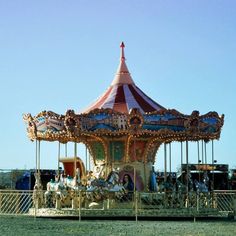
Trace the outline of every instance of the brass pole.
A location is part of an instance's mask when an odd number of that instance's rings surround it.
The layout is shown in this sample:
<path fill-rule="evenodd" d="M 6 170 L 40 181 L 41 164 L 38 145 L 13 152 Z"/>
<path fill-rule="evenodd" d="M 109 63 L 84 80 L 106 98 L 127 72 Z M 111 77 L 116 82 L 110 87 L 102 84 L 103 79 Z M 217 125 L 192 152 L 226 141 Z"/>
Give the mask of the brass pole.
<path fill-rule="evenodd" d="M 199 145 L 199 141 L 197 141 L 197 146 L 198 158 L 198 162 L 197 162 L 199 166 L 200 162 L 200 154 Z M 199 179 L 199 183 L 200 181 L 200 168 L 198 171 Z"/>
<path fill-rule="evenodd" d="M 135 163 L 137 161 L 136 158 L 136 138 L 134 136 L 134 155 Z"/>
<path fill-rule="evenodd" d="M 58 142 L 58 173 L 59 175 L 60 162 L 60 142 Z"/>
<path fill-rule="evenodd" d="M 167 179 L 167 156 L 166 143 L 164 143 L 164 179 L 165 183 Z"/>
<path fill-rule="evenodd" d="M 35 185 L 38 181 L 38 142 L 36 138 L 36 145 L 35 149 L 37 150 L 35 150 L 36 154 L 35 152 L 36 156 L 35 154 L 36 159 L 36 163 L 34 164 L 36 164 L 35 169 Z M 34 208 L 34 217 L 36 220 L 37 210 L 37 204 L 33 204 L 35 205 Z M 36 201 L 37 203 L 37 198 Z"/>
<path fill-rule="evenodd" d="M 65 145 L 65 157 L 67 157 L 67 142 Z"/>
<path fill-rule="evenodd" d="M 201 140 L 202 142 L 202 164 L 204 164 L 204 151 L 203 140 Z"/>
<path fill-rule="evenodd" d="M 36 163 L 34 164 L 36 164 L 35 169 L 35 174 L 37 174 L 38 168 L 38 141 L 36 140 L 35 154 L 36 160 L 35 159 Z"/>
<path fill-rule="evenodd" d="M 87 145 L 85 149 L 86 163 L 85 161 L 86 167 L 86 173 L 88 170 L 88 162 L 87 149 Z"/>
<path fill-rule="evenodd" d="M 170 175 L 172 171 L 171 164 L 171 143 L 169 143 L 169 167 Z"/>
<path fill-rule="evenodd" d="M 188 197 L 188 192 L 189 178 L 189 165 L 188 150 L 188 141 L 186 141 L 186 157 L 187 171 L 187 199 Z"/>
<path fill-rule="evenodd" d="M 87 152 L 88 152 L 88 160 L 89 161 L 88 164 L 89 164 L 89 170 L 91 170 L 91 156 L 90 156 L 90 152 L 88 151 L 88 149 L 87 149 Z M 87 147 L 86 147 L 87 148 Z"/>
<path fill-rule="evenodd" d="M 135 219 L 137 223 L 137 206 L 138 208 L 137 199 L 136 184 L 136 169 L 134 166 L 134 190 L 133 188 L 134 195 L 133 193 L 134 198 L 135 210 Z"/>
<path fill-rule="evenodd" d="M 74 146 L 74 178 L 76 175 L 76 166 L 77 162 L 76 164 L 77 158 L 77 144 L 75 141 Z"/>
<path fill-rule="evenodd" d="M 183 172 L 182 168 L 183 162 L 183 143 L 181 140 L 181 181 L 183 184 Z"/>
<path fill-rule="evenodd" d="M 79 222 L 81 222 L 81 198 L 82 200 L 81 195 L 81 190 L 79 190 Z"/>
<path fill-rule="evenodd" d="M 114 141 L 112 137 L 112 162 L 111 169 L 113 169 L 114 165 L 115 158 L 114 155 Z"/>
<path fill-rule="evenodd" d="M 212 173 L 212 189 L 214 192 L 214 167 L 215 169 L 214 164 L 214 142 L 212 139 L 212 164 L 213 168 Z"/>
<path fill-rule="evenodd" d="M 136 168 L 134 166 L 134 188 L 133 190 L 135 193 L 136 189 Z"/>
<path fill-rule="evenodd" d="M 40 141 L 39 139 L 38 146 L 38 173 L 40 176 Z"/>

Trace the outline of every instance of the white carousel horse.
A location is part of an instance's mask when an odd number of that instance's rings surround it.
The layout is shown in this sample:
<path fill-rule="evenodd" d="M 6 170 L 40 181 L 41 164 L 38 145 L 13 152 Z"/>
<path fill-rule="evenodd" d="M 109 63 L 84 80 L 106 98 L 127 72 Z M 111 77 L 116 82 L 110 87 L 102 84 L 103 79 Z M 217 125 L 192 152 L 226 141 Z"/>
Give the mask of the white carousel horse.
<path fill-rule="evenodd" d="M 60 205 L 61 206 L 67 206 L 67 207 L 71 206 L 71 201 L 72 199 L 77 197 L 79 191 L 82 190 L 86 190 L 86 188 L 80 184 L 80 178 L 78 183 L 78 176 L 77 176 L 73 178 L 69 176 L 68 175 L 65 179 L 61 174 L 60 179 L 57 179 L 57 183 L 52 180 L 51 181 L 47 183 L 47 190 L 45 193 L 45 202 L 46 206 L 51 207 L 53 207 L 56 203 Z M 77 172 L 78 174 L 79 176 L 79 172 Z"/>
<path fill-rule="evenodd" d="M 126 192 L 126 190 L 124 186 L 120 183 L 119 176 L 118 172 L 115 171 L 111 171 L 107 178 L 106 182 L 108 183 L 108 191 L 111 192 L 115 193 L 115 197 L 119 199 L 121 199 L 124 195 Z"/>
<path fill-rule="evenodd" d="M 44 193 L 45 199 L 45 203 L 46 207 L 53 207 L 55 203 L 55 196 L 54 198 L 56 187 L 56 183 L 51 179 L 49 183 L 48 181 L 46 188 L 46 192 Z"/>
<path fill-rule="evenodd" d="M 100 164 L 96 166 L 95 165 L 93 172 L 93 176 L 97 179 L 104 179 L 105 177 L 105 166 L 104 164 Z"/>

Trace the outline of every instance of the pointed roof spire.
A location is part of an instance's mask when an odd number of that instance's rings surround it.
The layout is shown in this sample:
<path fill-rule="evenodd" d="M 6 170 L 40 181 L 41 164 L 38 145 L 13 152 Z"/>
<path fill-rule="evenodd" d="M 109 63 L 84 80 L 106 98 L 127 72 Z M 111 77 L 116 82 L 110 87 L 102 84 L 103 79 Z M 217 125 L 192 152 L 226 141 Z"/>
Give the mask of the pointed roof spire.
<path fill-rule="evenodd" d="M 121 48 L 121 60 L 125 60 L 124 49 L 125 47 L 124 42 L 121 42 L 120 46 Z"/>
<path fill-rule="evenodd" d="M 117 72 L 113 81 L 111 85 L 120 84 L 134 84 L 134 81 L 132 79 L 126 64 L 125 62 L 125 58 L 124 49 L 125 45 L 123 41 L 120 45 L 121 50 L 120 63 L 118 67 Z"/>
<path fill-rule="evenodd" d="M 142 114 L 148 112 L 152 112 L 161 110 L 165 108 L 160 105 L 153 100 L 149 97 L 140 89 L 135 85 L 132 79 L 128 69 L 126 65 L 125 60 L 124 48 L 125 46 L 123 41 L 120 46 L 121 50 L 120 59 L 120 63 L 116 74 L 114 79 L 112 83 L 104 93 L 94 102 L 88 107 L 81 112 L 83 113 L 87 113 L 95 109 L 106 109 L 108 108 L 118 112 L 121 112 L 127 114 L 129 113 L 130 109 L 134 108 L 138 108 Z"/>

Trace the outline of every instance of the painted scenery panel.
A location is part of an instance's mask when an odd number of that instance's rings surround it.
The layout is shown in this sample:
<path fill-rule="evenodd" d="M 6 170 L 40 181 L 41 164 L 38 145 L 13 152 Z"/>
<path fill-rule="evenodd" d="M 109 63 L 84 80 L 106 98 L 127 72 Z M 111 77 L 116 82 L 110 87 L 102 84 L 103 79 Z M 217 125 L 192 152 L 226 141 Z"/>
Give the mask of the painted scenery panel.
<path fill-rule="evenodd" d="M 145 141 L 132 141 L 130 144 L 129 152 L 130 160 L 133 161 L 142 161 L 144 157 L 144 154 L 146 143 Z"/>
<path fill-rule="evenodd" d="M 205 118 L 201 118 L 200 121 L 200 127 L 199 127 L 201 132 L 206 132 L 213 133 L 217 131 L 218 130 L 217 127 L 218 122 L 217 118 L 213 117 L 203 117 Z"/>
<path fill-rule="evenodd" d="M 42 132 L 44 132 L 48 130 L 51 130 L 55 132 L 63 130 L 64 126 L 64 121 L 57 119 L 52 118 L 50 117 L 46 117 L 42 116 L 35 119 L 35 123 L 36 125 L 37 131 Z"/>
<path fill-rule="evenodd" d="M 110 156 L 111 160 L 117 161 L 121 161 L 123 159 L 125 151 L 124 152 L 125 146 L 124 142 L 120 141 L 113 141 L 112 143 L 111 141 L 109 146 L 110 152 Z"/>
<path fill-rule="evenodd" d="M 96 160 L 105 160 L 105 154 L 104 149 L 102 144 L 98 142 L 94 142 L 92 145 L 92 148 L 96 158 Z"/>
<path fill-rule="evenodd" d="M 95 131 L 101 129 L 105 129 L 110 131 L 114 131 L 116 129 L 114 125 L 112 120 L 112 116 L 110 114 L 104 113 L 99 113 L 97 114 L 92 114 L 87 117 L 82 118 L 83 126 L 90 131 Z"/>
<path fill-rule="evenodd" d="M 181 117 L 175 116 L 172 114 L 167 113 L 167 114 L 162 115 L 158 114 L 150 115 L 144 115 L 144 120 L 143 129 L 151 130 L 156 131 L 162 129 L 169 129 L 175 131 L 184 131 L 185 129 L 184 124 L 185 120 Z"/>

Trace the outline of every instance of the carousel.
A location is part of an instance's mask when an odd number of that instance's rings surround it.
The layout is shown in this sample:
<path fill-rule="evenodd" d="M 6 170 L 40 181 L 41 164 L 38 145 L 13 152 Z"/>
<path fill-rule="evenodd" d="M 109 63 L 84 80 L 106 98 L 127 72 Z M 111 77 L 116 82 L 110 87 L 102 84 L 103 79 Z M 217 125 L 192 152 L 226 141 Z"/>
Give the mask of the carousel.
<path fill-rule="evenodd" d="M 187 115 L 173 109 L 168 109 L 154 101 L 137 86 L 132 78 L 127 66 L 124 51 L 125 46 L 123 41 L 120 46 L 121 50 L 119 67 L 111 84 L 97 100 L 77 115 L 73 110 L 67 110 L 65 114 L 58 114 L 52 111 L 43 111 L 36 115 L 24 114 L 24 120 L 27 126 L 27 134 L 30 140 L 36 142 L 36 161 L 37 165 L 35 175 L 36 181 L 34 190 L 43 190 L 40 181 L 40 141 L 58 142 L 59 154 L 61 146 L 70 142 L 74 143 L 73 157 L 58 157 L 58 161 L 63 164 L 63 170 L 58 167 L 58 175 L 47 186 L 47 191 L 42 195 L 34 193 L 38 208 L 44 208 L 54 206 L 59 209 L 63 203 L 56 200 L 70 196 L 71 203 L 66 206 L 76 209 L 76 204 L 73 200 L 76 191 L 84 191 L 88 193 L 80 197 L 80 202 L 84 199 L 91 202 L 99 202 L 100 198 L 107 199 L 111 196 L 110 192 L 116 192 L 116 198 L 120 204 L 124 204 L 124 196 L 128 199 L 127 191 L 148 193 L 157 191 L 156 181 L 153 168 L 158 150 L 163 144 L 165 153 L 165 171 L 164 180 L 168 181 L 166 148 L 173 142 L 179 142 L 182 149 L 185 144 L 186 156 L 186 164 L 188 164 L 188 142 L 209 143 L 219 139 L 224 120 L 224 115 L 219 116 L 217 112 L 211 112 L 202 115 L 196 110 Z M 77 154 L 77 143 L 85 144 L 93 170 L 89 170 L 86 157 L 86 164 Z M 99 191 L 101 197 L 91 197 L 91 193 Z M 54 195 L 55 201 L 50 200 L 49 194 L 54 192 L 59 193 Z M 185 171 L 188 176 L 188 167 Z"/>

